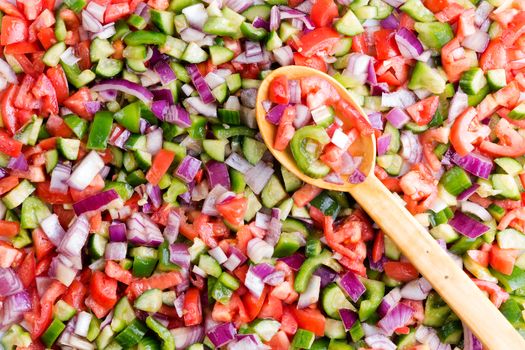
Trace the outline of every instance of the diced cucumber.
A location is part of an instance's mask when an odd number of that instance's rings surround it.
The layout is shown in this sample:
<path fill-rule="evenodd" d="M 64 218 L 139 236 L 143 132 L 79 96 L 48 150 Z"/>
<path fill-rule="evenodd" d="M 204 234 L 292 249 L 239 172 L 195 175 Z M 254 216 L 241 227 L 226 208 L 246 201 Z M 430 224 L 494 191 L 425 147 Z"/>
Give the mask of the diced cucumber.
<path fill-rule="evenodd" d="M 437 50 L 441 50 L 441 48 L 451 40 L 453 39 L 454 35 L 452 28 L 449 23 L 433 22 L 417 22 L 414 24 L 414 28 L 419 35 L 418 36 L 422 43 L 423 43 L 430 48 Z"/>
<path fill-rule="evenodd" d="M 209 275 L 217 278 L 221 275 L 222 271 L 221 267 L 217 261 L 212 257 L 206 254 L 202 254 L 199 259 L 199 263 L 198 266 Z"/>
<path fill-rule="evenodd" d="M 486 72 L 486 76 L 489 87 L 491 91 L 496 91 L 506 86 L 507 85 L 505 69 L 501 68 L 499 69 L 495 69 L 489 70 Z"/>
<path fill-rule="evenodd" d="M 346 296 L 339 286 L 335 283 L 331 283 L 323 289 L 322 294 L 321 300 L 323 309 L 328 316 L 335 319 L 340 320 L 339 309 L 350 309 L 356 311 L 355 307 L 352 304 L 346 297 Z"/>
<path fill-rule="evenodd" d="M 250 163 L 254 165 L 258 163 L 262 158 L 267 149 L 266 145 L 262 142 L 261 142 L 249 137 L 244 137 L 243 142 L 242 148 L 244 156 Z"/>
<path fill-rule="evenodd" d="M 514 200 L 520 200 L 521 197 L 519 188 L 513 176 L 506 174 L 494 174 L 490 176 L 494 189 L 501 191 L 500 195 L 506 198 Z"/>
<path fill-rule="evenodd" d="M 65 158 L 69 160 L 75 160 L 77 159 L 80 148 L 80 140 L 76 139 L 71 139 L 63 138 L 59 137 L 61 138 L 57 138 L 56 145 L 57 145 L 57 149 L 61 155 Z"/>
<path fill-rule="evenodd" d="M 346 339 L 346 332 L 343 324 L 340 320 L 336 320 L 331 318 L 326 318 L 325 325 L 325 336 L 326 336 L 331 339 Z"/>
<path fill-rule="evenodd" d="M 253 323 L 252 327 L 255 332 L 262 340 L 266 342 L 271 340 L 276 333 L 278 332 L 281 325 L 278 321 L 270 319 L 264 319 L 262 320 L 258 320 Z"/>
<path fill-rule="evenodd" d="M 251 6 L 241 14 L 248 20 L 248 21 L 253 22 L 257 16 L 258 17 L 267 20 L 270 18 L 271 7 L 265 4 L 261 4 L 259 5 L 255 5 Z"/>
<path fill-rule="evenodd" d="M 77 312 L 77 310 L 72 306 L 62 300 L 60 300 L 56 302 L 56 303 L 53 307 L 53 313 L 54 317 L 61 321 L 67 321 L 71 319 Z"/>
<path fill-rule="evenodd" d="M 272 208 L 279 204 L 287 195 L 287 193 L 279 180 L 275 175 L 272 175 L 267 183 L 263 189 L 261 193 L 261 200 L 263 205 L 268 208 Z"/>
<path fill-rule="evenodd" d="M 352 10 L 349 7 L 344 16 L 335 23 L 335 27 L 338 32 L 344 35 L 350 36 L 354 36 L 364 32 L 364 29 L 359 20 Z"/>
<path fill-rule="evenodd" d="M 517 106 L 508 113 L 508 117 L 514 120 L 520 120 L 525 119 L 525 102 L 523 102 Z"/>
<path fill-rule="evenodd" d="M 114 311 L 114 316 L 111 322 L 110 328 L 115 332 L 119 332 L 129 325 L 136 317 L 135 313 L 128 299 L 124 296 L 119 300 L 115 306 Z"/>
<path fill-rule="evenodd" d="M 35 187 L 27 180 L 25 179 L 21 182 L 14 188 L 3 197 L 2 200 L 7 208 L 8 209 L 14 209 L 20 205 L 35 191 Z"/>
<path fill-rule="evenodd" d="M 474 67 L 464 72 L 461 77 L 459 84 L 463 92 L 469 95 L 476 95 L 487 83 L 484 73 L 482 69 L 478 67 Z"/>
<path fill-rule="evenodd" d="M 101 39 L 97 37 L 91 42 L 90 49 L 90 60 L 93 62 L 97 62 L 101 59 L 106 58 L 112 55 L 115 51 L 115 50 L 109 41 L 105 39 Z"/>
<path fill-rule="evenodd" d="M 377 159 L 377 164 L 383 168 L 390 175 L 395 176 L 399 175 L 400 172 L 403 165 L 403 161 L 402 157 L 397 154 L 385 154 L 387 155 L 378 156 Z"/>
<path fill-rule="evenodd" d="M 181 59 L 190 63 L 200 63 L 206 61 L 208 58 L 208 54 L 194 42 L 190 42 L 184 51 L 184 52 L 181 57 Z"/>
<path fill-rule="evenodd" d="M 42 58 L 42 61 L 48 66 L 53 67 L 59 64 L 60 62 L 60 56 L 66 49 L 66 44 L 63 42 L 58 42 L 49 48 L 46 52 Z"/>
<path fill-rule="evenodd" d="M 433 13 L 429 9 L 425 7 L 421 0 L 408 0 L 399 8 L 406 13 L 411 17 L 418 22 L 431 22 L 435 20 Z"/>
<path fill-rule="evenodd" d="M 96 74 L 103 77 L 113 77 L 120 73 L 123 68 L 123 64 L 122 60 L 120 60 L 109 58 L 101 58 L 98 63 L 95 70 Z"/>
<path fill-rule="evenodd" d="M 525 235 L 514 229 L 509 228 L 504 230 L 497 233 L 496 237 L 498 242 L 498 246 L 502 249 L 518 249 L 520 250 L 525 249 Z"/>
<path fill-rule="evenodd" d="M 430 91 L 435 94 L 440 94 L 444 92 L 446 84 L 446 80 L 442 77 L 436 69 L 431 67 L 424 62 L 418 61 L 415 66 L 409 83 L 408 88 L 412 90 L 422 89 L 426 89 Z"/>
<path fill-rule="evenodd" d="M 226 47 L 215 45 L 209 47 L 210 54 L 212 62 L 214 65 L 218 65 L 231 61 L 234 57 L 234 52 Z"/>
<path fill-rule="evenodd" d="M 146 291 L 137 298 L 134 303 L 134 307 L 140 310 L 154 313 L 158 311 L 162 306 L 162 291 L 159 289 L 151 289 Z"/>
<path fill-rule="evenodd" d="M 203 144 L 203 148 L 206 153 L 213 159 L 222 162 L 224 162 L 225 156 L 225 149 L 228 142 L 227 140 L 216 140 L 206 139 L 202 142 Z"/>
<path fill-rule="evenodd" d="M 150 10 L 151 18 L 151 22 L 162 32 L 168 35 L 172 35 L 175 33 L 175 29 L 174 22 L 175 14 L 172 12 L 152 9 Z"/>
<path fill-rule="evenodd" d="M 508 157 L 501 157 L 503 158 L 498 158 L 494 159 L 494 162 L 500 167 L 508 174 L 512 176 L 516 176 L 522 173 L 524 169 L 522 165 L 516 160 L 512 158 Z"/>

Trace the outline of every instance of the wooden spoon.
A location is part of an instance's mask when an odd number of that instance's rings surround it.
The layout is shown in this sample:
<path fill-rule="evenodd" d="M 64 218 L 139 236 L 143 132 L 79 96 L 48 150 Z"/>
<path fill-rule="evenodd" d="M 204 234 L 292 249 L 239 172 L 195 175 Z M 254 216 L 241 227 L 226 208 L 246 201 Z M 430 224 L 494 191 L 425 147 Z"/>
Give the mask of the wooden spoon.
<path fill-rule="evenodd" d="M 375 165 L 376 145 L 374 135 L 363 137 L 358 141 L 363 157 L 360 169 L 367 177 L 364 182 L 357 184 L 347 183 L 340 185 L 327 182 L 322 179 L 311 178 L 300 171 L 290 151 L 278 151 L 273 148 L 276 127 L 267 121 L 262 102 L 268 99 L 269 83 L 276 77 L 284 75 L 289 79 L 298 79 L 315 76 L 327 80 L 338 92 L 341 97 L 366 117 L 366 115 L 355 102 L 345 88 L 331 77 L 319 71 L 301 66 L 287 66 L 275 70 L 265 78 L 258 90 L 256 106 L 256 117 L 260 132 L 267 146 L 276 159 L 291 172 L 305 182 L 324 189 L 349 192 L 368 214 L 395 243 L 401 251 L 431 284 L 463 322 L 467 325 L 486 347 L 493 350 L 511 350 L 525 349 L 525 341 L 499 311 L 430 235 L 426 229 L 406 210 L 400 199 L 391 193 L 375 176 L 373 170 Z"/>

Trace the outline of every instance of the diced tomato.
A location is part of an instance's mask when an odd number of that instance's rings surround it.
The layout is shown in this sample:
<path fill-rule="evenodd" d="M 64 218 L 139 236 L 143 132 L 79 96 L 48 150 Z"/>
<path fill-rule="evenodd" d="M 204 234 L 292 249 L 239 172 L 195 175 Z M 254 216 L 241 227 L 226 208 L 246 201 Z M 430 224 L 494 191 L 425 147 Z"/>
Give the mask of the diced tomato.
<path fill-rule="evenodd" d="M 22 262 L 18 268 L 16 272 L 22 283 L 22 284 L 26 289 L 32 285 L 35 280 L 36 261 L 33 252 L 29 251 L 24 258 Z"/>
<path fill-rule="evenodd" d="M 50 190 L 50 184 L 47 180 L 46 182 L 42 182 L 37 184 L 36 192 L 39 198 L 46 202 L 50 204 L 65 204 L 74 203 L 69 193 L 64 193 L 54 192 Z"/>
<path fill-rule="evenodd" d="M 471 152 L 474 148 L 473 144 L 478 143 L 489 135 L 491 131 L 489 127 L 480 123 L 476 118 L 476 109 L 469 107 L 455 120 L 450 133 L 450 140 L 455 150 L 459 155 L 464 156 Z"/>
<path fill-rule="evenodd" d="M 68 288 L 65 294 L 62 299 L 63 301 L 72 306 L 76 309 L 80 310 L 84 309 L 84 301 L 88 291 L 86 286 L 78 280 L 74 280 Z"/>
<path fill-rule="evenodd" d="M 37 259 L 40 260 L 49 253 L 54 250 L 54 246 L 45 233 L 39 228 L 33 230 L 32 235 L 33 242 L 36 254 Z"/>
<path fill-rule="evenodd" d="M 372 261 L 374 262 L 378 262 L 383 257 L 385 249 L 384 242 L 384 236 L 383 232 L 379 232 L 376 236 L 374 242 L 374 244 L 372 250 Z"/>
<path fill-rule="evenodd" d="M 330 26 L 334 18 L 338 17 L 338 10 L 337 6 L 333 0 L 316 0 L 314 3 L 310 12 L 310 16 L 312 20 L 316 27 L 321 27 Z"/>
<path fill-rule="evenodd" d="M 236 227 L 238 227 L 243 224 L 245 215 L 247 208 L 247 199 L 243 197 L 237 197 L 218 204 L 216 204 L 216 208 L 220 215 L 229 223 Z"/>
<path fill-rule="evenodd" d="M 292 312 L 298 324 L 299 328 L 311 331 L 317 335 L 322 337 L 324 334 L 326 319 L 318 309 L 311 309 L 307 308 L 303 309 L 292 308 Z"/>
<path fill-rule="evenodd" d="M 326 63 L 321 57 L 317 56 L 306 57 L 302 55 L 299 53 L 295 52 L 293 55 L 295 65 L 310 67 L 311 68 L 316 69 L 323 72 L 327 72 L 327 65 Z"/>
<path fill-rule="evenodd" d="M 37 33 L 37 37 L 43 48 L 47 50 L 48 49 L 57 42 L 54 32 L 53 28 L 43 28 Z"/>
<path fill-rule="evenodd" d="M 449 6 L 450 6 L 450 4 L 449 0 L 425 0 L 423 3 L 428 9 L 435 13 L 441 11 Z"/>
<path fill-rule="evenodd" d="M 20 54 L 33 53 L 41 50 L 39 46 L 35 43 L 25 42 L 20 42 L 12 44 L 6 46 L 5 49 L 5 53 L 8 54 L 14 55 L 15 54 Z"/>
<path fill-rule="evenodd" d="M 1 11 L 5 14 L 23 19 L 24 15 L 18 10 L 16 6 L 6 0 L 0 0 L 0 11 Z"/>
<path fill-rule="evenodd" d="M 69 90 L 67 80 L 64 72 L 61 66 L 57 65 L 56 67 L 51 67 L 47 70 L 46 74 L 49 79 L 55 90 L 56 96 L 59 103 L 63 103 L 67 99 L 69 95 Z"/>
<path fill-rule="evenodd" d="M 148 3 L 149 6 L 155 9 L 160 10 L 165 10 L 167 9 L 169 5 L 169 1 L 167 0 L 149 0 Z"/>
<path fill-rule="evenodd" d="M 427 125 L 432 119 L 437 110 L 439 103 L 439 96 L 431 96 L 417 102 L 405 109 L 407 112 L 414 121 L 419 125 Z"/>
<path fill-rule="evenodd" d="M 14 265 L 18 261 L 22 259 L 22 254 L 19 250 L 15 248 L 8 242 L 0 241 L 0 268 L 8 268 Z"/>
<path fill-rule="evenodd" d="M 508 275 L 512 274 L 517 256 L 519 255 L 519 251 L 512 249 L 501 249 L 495 243 L 490 250 L 490 266 L 496 270 L 504 274 Z"/>
<path fill-rule="evenodd" d="M 492 303 L 498 308 L 509 298 L 509 294 L 502 289 L 497 283 L 485 281 L 477 279 L 473 279 L 473 281 L 478 287 L 480 289 L 489 293 L 489 296 Z"/>
<path fill-rule="evenodd" d="M 128 15 L 130 11 L 130 9 L 129 5 L 126 1 L 125 3 L 120 3 L 110 4 L 107 8 L 105 12 L 104 19 L 104 23 L 110 23 L 122 18 Z"/>
<path fill-rule="evenodd" d="M 249 322 L 253 321 L 259 314 L 263 306 L 266 299 L 268 292 L 268 286 L 266 286 L 261 294 L 258 298 L 250 292 L 246 293 L 242 298 L 243 303 L 245 307 L 248 316 Z"/>
<path fill-rule="evenodd" d="M 7 15 L 2 17 L 2 29 L 0 35 L 0 45 L 7 45 L 27 41 L 28 35 L 28 24 L 24 19 L 17 17 Z"/>
<path fill-rule="evenodd" d="M 465 10 L 465 9 L 461 4 L 454 2 L 453 2 L 439 12 L 435 14 L 436 19 L 441 22 L 443 23 L 456 21 L 459 17 Z"/>
<path fill-rule="evenodd" d="M 473 66 L 477 65 L 477 58 L 475 54 L 470 55 L 466 56 L 465 51 L 460 45 L 459 39 L 455 38 L 442 47 L 441 52 L 442 64 L 445 71 L 447 75 L 449 81 L 453 82 L 457 82 L 460 78 L 462 73 L 467 70 Z"/>
<path fill-rule="evenodd" d="M 484 267 L 487 267 L 489 263 L 489 254 L 487 251 L 477 250 L 467 250 L 467 255 L 473 260 L 480 265 Z"/>
<path fill-rule="evenodd" d="M 364 116 L 345 100 L 340 99 L 335 106 L 338 113 L 340 113 L 353 127 L 357 128 L 361 135 L 370 135 L 374 133 L 374 130 L 371 125 L 369 121 Z"/>
<path fill-rule="evenodd" d="M 299 207 L 303 207 L 316 197 L 322 192 L 322 189 L 318 187 L 308 184 L 304 184 L 303 186 L 292 195 L 295 204 Z"/>
<path fill-rule="evenodd" d="M 106 308 L 110 308 L 114 306 L 117 300 L 117 280 L 109 277 L 102 272 L 98 271 L 94 271 L 92 275 L 89 287 L 91 296 L 95 302 L 101 306 Z"/>
<path fill-rule="evenodd" d="M 517 131 L 513 129 L 509 122 L 505 119 L 500 119 L 498 123 L 493 130 L 493 131 L 499 139 L 499 143 L 495 143 L 490 141 L 484 141 L 480 144 L 480 148 L 483 152 L 496 157 L 504 156 L 511 157 L 518 157 L 525 154 L 525 139 Z"/>
<path fill-rule="evenodd" d="M 161 149 L 155 156 L 151 167 L 146 174 L 146 178 L 151 184 L 156 185 L 167 171 L 174 159 L 175 155 L 173 152 L 163 149 Z"/>
<path fill-rule="evenodd" d="M 117 280 L 118 281 L 128 285 L 131 283 L 133 277 L 130 271 L 126 270 L 123 268 L 117 263 L 113 261 L 110 260 L 106 262 L 105 271 L 106 275 Z"/>
<path fill-rule="evenodd" d="M 269 294 L 265 301 L 261 310 L 258 316 L 260 318 L 271 318 L 275 320 L 280 321 L 282 317 L 283 311 L 283 302 L 278 298 L 270 294 Z"/>
<path fill-rule="evenodd" d="M 292 106 L 288 106 L 283 113 L 277 129 L 274 144 L 274 148 L 280 151 L 284 151 L 293 137 L 295 130 L 293 123 L 295 119 L 296 113 L 296 109 Z"/>
<path fill-rule="evenodd" d="M 269 98 L 271 102 L 278 104 L 288 104 L 290 96 L 289 89 L 288 80 L 286 76 L 282 75 L 275 78 L 270 82 L 269 91 Z"/>
<path fill-rule="evenodd" d="M 70 109 L 74 113 L 87 120 L 91 120 L 92 116 L 88 111 L 85 106 L 85 102 L 91 101 L 91 93 L 88 87 L 82 87 L 75 93 L 63 101 L 64 106 Z"/>
<path fill-rule="evenodd" d="M 398 281 L 403 282 L 408 282 L 415 279 L 419 277 L 419 273 L 412 264 L 408 262 L 393 261 L 389 261 L 384 264 L 384 269 L 387 276 Z"/>
<path fill-rule="evenodd" d="M 273 350 L 288 350 L 290 347 L 290 342 L 288 338 L 288 337 L 284 331 L 279 331 L 274 335 L 270 341 L 266 342 L 266 345 L 271 346 L 269 347 Z"/>
<path fill-rule="evenodd" d="M 479 62 L 480 67 L 485 71 L 493 69 L 497 69 L 501 68 L 505 69 L 507 64 L 507 58 L 505 45 L 500 38 L 495 38 L 489 42 L 489 45 L 481 55 Z"/>
<path fill-rule="evenodd" d="M 366 39 L 367 34 L 366 33 L 362 33 L 352 37 L 352 46 L 351 48 L 353 52 L 363 53 L 364 54 L 368 54 L 369 48 L 368 49 L 367 37 Z"/>
<path fill-rule="evenodd" d="M 340 34 L 334 30 L 328 27 L 321 27 L 313 30 L 304 35 L 299 39 L 298 46 L 298 51 L 302 56 L 310 57 L 316 54 L 320 55 L 324 53 L 328 54 L 332 53 L 335 46 L 340 39 Z"/>
<path fill-rule="evenodd" d="M 66 291 L 66 287 L 63 284 L 56 280 L 53 281 L 44 293 L 40 301 L 40 313 L 36 314 L 26 314 L 26 321 L 29 317 L 29 322 L 32 326 L 31 331 L 31 335 L 33 339 L 39 338 L 47 328 L 52 321 L 53 307 L 55 301 Z"/>
<path fill-rule="evenodd" d="M 58 137 L 63 137 L 67 138 L 72 136 L 73 134 L 72 130 L 70 129 L 62 118 L 57 115 L 51 114 L 47 120 L 45 126 L 50 135 Z"/>
<path fill-rule="evenodd" d="M 385 29 L 381 29 L 374 32 L 374 41 L 376 49 L 376 58 L 380 60 L 384 60 L 400 55 L 399 49 L 395 40 L 395 33 L 393 30 Z"/>
<path fill-rule="evenodd" d="M 133 299 L 140 295 L 145 291 L 149 289 L 155 288 L 163 290 L 169 288 L 177 286 L 182 280 L 180 273 L 176 271 L 171 272 L 156 274 L 148 278 L 137 279 L 132 282 L 129 287 L 130 295 Z"/>
<path fill-rule="evenodd" d="M 191 288 L 185 293 L 184 304 L 184 322 L 185 326 L 193 326 L 201 324 L 203 319 L 201 304 L 201 300 L 200 291 L 196 288 Z"/>
<path fill-rule="evenodd" d="M 31 91 L 36 98 L 43 99 L 43 104 L 40 110 L 44 116 L 48 116 L 50 114 L 57 115 L 59 111 L 58 102 L 56 94 L 54 87 L 49 79 L 45 74 L 41 74 L 38 78 L 33 86 Z"/>
<path fill-rule="evenodd" d="M 10 135 L 14 135 L 17 130 L 17 121 L 16 117 L 15 112 L 14 102 L 16 98 L 18 90 L 18 85 L 10 85 L 4 92 L 0 101 L 0 110 L 2 117 L 3 124 L 4 128 L 8 131 Z M 10 152 L 15 152 L 12 154 L 6 153 L 4 150 L 0 149 L 3 152 L 14 157 L 18 156 L 20 152 L 17 151 L 18 147 L 13 148 L 13 150 L 9 151 L 12 147 L 3 147 Z M 2 139 L 7 139 L 8 137 L 6 133 L 2 131 L 5 136 L 2 136 Z M 1 148 L 4 142 L 0 142 L 0 146 Z M 22 145 L 21 143 L 20 143 L 20 150 Z"/>
<path fill-rule="evenodd" d="M 90 296 L 88 296 L 85 300 L 85 304 L 94 314 L 97 318 L 101 319 L 105 317 L 111 311 L 112 307 L 107 307 L 103 306 L 98 303 Z"/>

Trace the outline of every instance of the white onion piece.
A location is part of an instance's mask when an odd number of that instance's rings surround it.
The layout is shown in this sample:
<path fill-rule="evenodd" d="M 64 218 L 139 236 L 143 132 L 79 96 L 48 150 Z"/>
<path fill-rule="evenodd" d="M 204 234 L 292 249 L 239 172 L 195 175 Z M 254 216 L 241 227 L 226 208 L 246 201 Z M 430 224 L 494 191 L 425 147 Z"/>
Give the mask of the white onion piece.
<path fill-rule="evenodd" d="M 483 221 L 488 221 L 492 220 L 492 216 L 491 215 L 485 208 L 478 204 L 473 202 L 467 201 L 460 202 L 461 208 L 461 212 L 473 214 Z"/>
<path fill-rule="evenodd" d="M 60 56 L 60 59 L 67 65 L 71 66 L 77 63 L 80 59 L 74 55 L 74 52 L 72 47 L 70 47 L 64 51 Z"/>
<path fill-rule="evenodd" d="M 11 67 L 7 62 L 0 58 L 0 76 L 4 78 L 7 82 L 15 84 L 18 82 L 17 77 L 15 73 Z"/>
<path fill-rule="evenodd" d="M 312 304 L 316 303 L 319 299 L 321 281 L 321 277 L 317 276 L 318 275 L 313 275 L 310 279 L 307 286 L 306 290 L 302 293 L 300 295 L 298 302 L 298 308 L 300 309 L 305 308 Z"/>
<path fill-rule="evenodd" d="M 247 254 L 251 261 L 257 264 L 263 261 L 263 260 L 271 258 L 275 249 L 270 245 L 261 239 L 257 237 L 255 237 L 248 242 L 247 249 Z"/>
<path fill-rule="evenodd" d="M 484 52 L 487 47 L 490 40 L 489 34 L 480 30 L 479 30 L 474 33 L 464 38 L 461 44 L 466 48 L 473 50 L 478 53 Z"/>
<path fill-rule="evenodd" d="M 94 151 L 92 151 L 82 159 L 80 163 L 75 169 L 69 178 L 68 182 L 69 186 L 77 190 L 83 190 L 90 184 L 97 174 L 101 171 L 104 166 L 104 162 L 100 156 Z"/>
<path fill-rule="evenodd" d="M 75 327 L 75 334 L 80 335 L 78 336 L 86 337 L 88 333 L 89 326 L 92 319 L 92 315 L 91 314 L 84 311 L 83 311 L 79 313 L 77 317 L 77 321 Z"/>
<path fill-rule="evenodd" d="M 208 18 L 208 14 L 205 9 L 203 4 L 199 3 L 191 6 L 185 7 L 182 11 L 186 18 L 189 24 L 193 27 L 200 30 L 202 29 L 204 24 Z"/>
<path fill-rule="evenodd" d="M 214 248 L 209 250 L 208 253 L 220 264 L 222 264 L 226 262 L 228 258 L 220 246 L 218 246 Z"/>

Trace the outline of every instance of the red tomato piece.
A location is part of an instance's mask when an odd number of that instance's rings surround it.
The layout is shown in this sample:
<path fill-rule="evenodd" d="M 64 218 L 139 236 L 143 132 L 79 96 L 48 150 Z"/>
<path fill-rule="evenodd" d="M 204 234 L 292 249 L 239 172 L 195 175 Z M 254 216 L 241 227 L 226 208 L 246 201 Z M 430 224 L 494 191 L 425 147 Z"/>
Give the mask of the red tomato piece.
<path fill-rule="evenodd" d="M 316 27 L 321 27 L 330 26 L 333 20 L 339 15 L 337 6 L 333 0 L 316 0 L 313 5 L 310 14 L 312 20 Z"/>
<path fill-rule="evenodd" d="M 24 19 L 17 17 L 7 15 L 2 17 L 2 29 L 0 35 L 0 45 L 7 45 L 27 41 L 28 35 L 28 27 L 27 23 Z"/>

